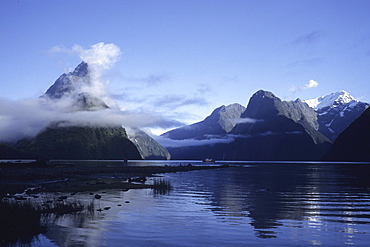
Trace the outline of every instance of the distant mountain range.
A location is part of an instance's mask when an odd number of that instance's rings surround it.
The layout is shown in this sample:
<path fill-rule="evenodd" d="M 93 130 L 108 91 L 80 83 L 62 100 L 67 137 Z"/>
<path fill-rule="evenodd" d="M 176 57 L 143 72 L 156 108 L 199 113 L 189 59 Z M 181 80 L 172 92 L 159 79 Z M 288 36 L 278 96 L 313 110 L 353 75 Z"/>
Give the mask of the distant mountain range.
<path fill-rule="evenodd" d="M 345 91 L 339 92 L 309 100 L 283 101 L 268 91 L 260 90 L 253 94 L 246 108 L 238 103 L 219 107 L 202 121 L 166 132 L 156 141 L 141 129 L 131 127 L 132 133 L 127 133 L 125 128 L 116 124 L 107 124 L 103 125 L 74 122 L 70 119 L 65 121 L 54 121 L 34 137 L 22 139 L 12 146 L 0 144 L 0 159 L 47 157 L 51 159 L 184 159 L 200 159 L 211 158 L 219 160 L 319 160 L 323 157 L 327 160 L 370 160 L 369 153 L 370 140 L 368 123 L 369 111 L 369 104 L 358 100 Z M 102 112 L 110 109 L 104 98 L 94 93 L 92 75 L 87 63 L 81 62 L 74 71 L 61 75 L 49 89 L 40 97 L 40 101 L 52 105 L 57 101 L 70 112 Z"/>
<path fill-rule="evenodd" d="M 211 157 L 215 159 L 238 160 L 320 160 L 337 136 L 368 107 L 367 103 L 360 102 L 351 96 L 347 92 L 343 91 L 311 100 L 303 101 L 299 99 L 292 101 L 282 101 L 271 92 L 260 90 L 252 96 L 246 108 L 238 104 L 218 107 L 212 114 L 200 122 L 164 133 L 162 137 L 168 139 L 162 143 L 170 152 L 173 159 L 200 159 Z M 225 122 L 229 123 L 227 128 L 223 127 Z"/>

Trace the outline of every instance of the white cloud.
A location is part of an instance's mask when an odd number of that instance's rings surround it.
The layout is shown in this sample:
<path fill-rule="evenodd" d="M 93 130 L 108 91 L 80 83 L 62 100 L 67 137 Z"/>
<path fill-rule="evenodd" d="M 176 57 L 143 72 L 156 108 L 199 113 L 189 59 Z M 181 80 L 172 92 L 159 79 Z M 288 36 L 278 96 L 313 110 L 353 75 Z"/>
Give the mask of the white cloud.
<path fill-rule="evenodd" d="M 170 147 L 178 147 L 197 146 L 210 145 L 220 143 L 230 143 L 234 141 L 236 137 L 229 135 L 231 136 L 225 135 L 227 136 L 218 136 L 220 137 L 215 136 L 212 138 L 199 140 L 195 139 L 174 140 L 172 139 L 160 136 L 153 136 L 154 139 L 163 146 L 167 148 Z"/>
<path fill-rule="evenodd" d="M 292 92 L 295 92 L 308 89 L 318 87 L 319 85 L 319 83 L 318 82 L 314 80 L 310 80 L 308 83 L 303 86 L 298 87 L 293 85 L 292 85 L 289 90 Z"/>
<path fill-rule="evenodd" d="M 306 84 L 301 88 L 303 89 L 307 89 L 316 87 L 320 84 L 319 83 L 313 80 L 310 80 L 308 84 Z"/>
<path fill-rule="evenodd" d="M 245 117 L 247 118 L 244 118 L 232 119 L 232 122 L 236 124 L 243 123 L 254 123 L 264 121 L 262 120 L 256 119 Z"/>
<path fill-rule="evenodd" d="M 91 66 L 96 68 L 105 69 L 103 70 L 108 69 L 117 62 L 120 58 L 121 52 L 119 47 L 114 44 L 105 44 L 102 42 L 92 45 L 90 49 L 85 49 L 79 45 L 73 45 L 72 50 L 78 54 L 79 54 L 80 58 Z"/>

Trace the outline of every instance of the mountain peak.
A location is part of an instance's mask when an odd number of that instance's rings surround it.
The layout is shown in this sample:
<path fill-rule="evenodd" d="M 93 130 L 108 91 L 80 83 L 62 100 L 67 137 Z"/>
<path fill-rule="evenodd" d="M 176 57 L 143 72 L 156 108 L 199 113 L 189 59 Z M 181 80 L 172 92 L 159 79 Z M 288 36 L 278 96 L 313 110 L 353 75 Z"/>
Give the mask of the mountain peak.
<path fill-rule="evenodd" d="M 77 66 L 73 72 L 65 73 L 60 76 L 50 88 L 46 91 L 45 95 L 51 98 L 59 99 L 60 98 L 64 95 L 72 92 L 79 88 L 80 88 L 85 85 L 90 85 L 90 79 L 88 75 L 89 71 L 87 63 L 83 61 Z"/>
<path fill-rule="evenodd" d="M 323 96 L 316 98 L 308 100 L 304 100 L 304 102 L 308 104 L 308 105 L 316 110 L 319 110 L 328 107 L 334 107 L 345 104 L 353 102 L 358 102 L 358 100 L 356 99 L 346 91 L 343 90 L 338 92 L 329 94 L 330 95 Z"/>
<path fill-rule="evenodd" d="M 88 72 L 88 64 L 86 62 L 82 61 L 75 69 L 72 73 L 74 75 L 81 77 L 86 76 Z"/>
<path fill-rule="evenodd" d="M 272 92 L 263 90 L 261 90 L 263 89 L 259 90 L 255 93 L 254 93 L 252 97 L 253 97 L 266 98 L 264 97 L 275 99 L 273 98 L 277 98 Z"/>

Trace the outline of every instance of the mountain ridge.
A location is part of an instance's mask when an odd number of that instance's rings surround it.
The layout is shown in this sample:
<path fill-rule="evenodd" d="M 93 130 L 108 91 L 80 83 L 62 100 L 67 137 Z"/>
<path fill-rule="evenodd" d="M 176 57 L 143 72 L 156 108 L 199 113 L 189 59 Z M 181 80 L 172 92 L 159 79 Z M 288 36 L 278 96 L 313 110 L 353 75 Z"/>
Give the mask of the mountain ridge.
<path fill-rule="evenodd" d="M 289 160 L 300 159 L 307 160 L 320 159 L 322 155 L 327 149 L 331 142 L 314 128 L 315 112 L 306 103 L 299 101 L 286 102 L 281 100 L 270 91 L 259 90 L 251 97 L 247 106 L 236 122 L 235 126 L 228 132 L 225 131 L 217 136 L 213 133 L 203 133 L 203 141 L 209 134 L 214 138 L 218 137 L 220 142 L 211 144 L 193 147 L 189 146 L 177 148 L 175 147 L 167 147 L 174 159 L 188 159 L 192 157 L 201 158 L 200 156 L 207 154 L 219 159 L 221 155 L 227 159 L 236 160 Z M 219 106 L 210 116 L 206 117 L 202 124 L 206 123 L 206 119 L 212 119 L 216 110 L 223 108 Z M 178 141 L 187 136 L 184 131 L 182 136 L 177 136 Z M 170 133 L 164 133 L 163 137 L 171 138 Z M 194 138 L 194 136 L 188 136 L 186 139 Z M 208 129 L 203 126 L 203 131 Z M 176 131 L 180 131 L 185 128 L 181 128 Z M 302 143 L 298 146 L 294 143 Z M 232 139 L 226 142 L 227 138 Z M 311 117 L 305 117 L 311 114 Z"/>
<path fill-rule="evenodd" d="M 207 124 L 209 119 L 216 119 L 217 114 L 223 106 L 217 108 L 207 117 L 203 121 L 167 132 L 161 135 L 169 140 L 177 140 L 176 145 L 171 146 L 170 142 L 164 143 L 174 159 L 186 159 L 191 158 L 191 154 L 197 154 L 196 158 L 212 157 L 220 159 L 220 153 L 227 157 L 227 152 L 230 159 L 252 158 L 260 160 L 263 155 L 257 156 L 241 154 L 240 147 L 245 146 L 256 153 L 260 151 L 253 146 L 252 140 L 262 146 L 258 149 L 263 149 L 266 144 L 271 147 L 264 154 L 266 159 L 290 159 L 294 156 L 289 157 L 289 150 L 285 148 L 286 155 L 266 156 L 273 150 L 282 148 L 277 145 L 282 145 L 277 140 L 290 142 L 294 141 L 307 146 L 306 150 L 303 148 L 299 149 L 293 145 L 289 146 L 294 152 L 301 153 L 301 156 L 295 155 L 296 159 L 310 159 L 320 160 L 322 155 L 326 152 L 337 135 L 361 114 L 367 108 L 368 103 L 361 102 L 345 91 L 338 92 L 316 98 L 316 105 L 306 100 L 282 101 L 271 92 L 259 89 L 250 99 L 247 106 L 239 119 L 234 119 L 235 125 L 229 132 L 223 131 L 208 132 Z M 333 125 L 339 125 L 336 129 L 328 133 L 328 121 Z M 197 128 L 202 129 L 202 133 L 194 134 Z M 312 155 L 306 155 L 309 149 Z M 183 139 L 184 146 L 180 146 Z M 199 140 L 196 144 L 193 140 Z M 272 147 L 271 143 L 277 146 Z M 193 133 L 189 134 L 192 129 Z"/>

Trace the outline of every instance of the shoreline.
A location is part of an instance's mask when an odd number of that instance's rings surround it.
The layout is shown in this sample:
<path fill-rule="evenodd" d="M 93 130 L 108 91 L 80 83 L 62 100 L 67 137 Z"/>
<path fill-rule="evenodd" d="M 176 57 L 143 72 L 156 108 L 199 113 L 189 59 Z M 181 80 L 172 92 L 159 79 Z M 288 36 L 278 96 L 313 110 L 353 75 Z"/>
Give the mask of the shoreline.
<path fill-rule="evenodd" d="M 142 183 L 132 183 L 126 180 L 130 178 L 156 176 L 156 174 L 192 171 L 196 170 L 215 169 L 219 169 L 227 166 L 214 165 L 200 166 L 194 166 L 190 164 L 185 166 L 126 166 L 128 167 L 118 166 L 96 165 L 95 166 L 87 165 L 82 165 L 60 164 L 56 166 L 50 165 L 9 163 L 0 164 L 0 199 L 9 194 L 22 193 L 29 187 L 38 188 L 28 193 L 51 192 L 68 192 L 91 191 L 95 191 L 103 189 L 131 189 L 154 188 L 154 185 Z"/>

